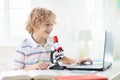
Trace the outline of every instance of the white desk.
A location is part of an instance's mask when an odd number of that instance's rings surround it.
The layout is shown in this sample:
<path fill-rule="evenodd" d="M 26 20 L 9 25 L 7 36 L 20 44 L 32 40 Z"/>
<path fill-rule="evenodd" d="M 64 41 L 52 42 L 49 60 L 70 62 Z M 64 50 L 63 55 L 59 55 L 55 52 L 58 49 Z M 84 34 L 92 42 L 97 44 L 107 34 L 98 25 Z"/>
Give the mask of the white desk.
<path fill-rule="evenodd" d="M 108 69 L 104 71 L 99 71 L 96 73 L 94 73 L 99 75 L 107 77 L 109 80 L 120 80 L 120 61 L 113 62 L 112 66 Z M 82 71 L 78 70 L 78 72 L 75 72 L 74 71 L 73 72 L 68 70 L 51 70 L 57 74 L 60 74 L 60 75 L 79 75 L 82 74 L 82 73 L 85 74 L 85 73 L 83 73 Z M 87 74 L 87 73 L 86 73 Z M 89 73 L 88 74 L 89 74 Z"/>
<path fill-rule="evenodd" d="M 109 80 L 120 80 L 120 61 L 116 61 L 114 62 L 113 62 L 112 66 L 108 69 L 104 71 L 99 72 L 96 74 L 99 74 L 103 76 L 108 77 Z"/>
<path fill-rule="evenodd" d="M 117 61 L 113 62 L 112 66 L 106 70 L 104 71 L 99 71 L 94 74 L 96 74 L 107 77 L 109 80 L 120 80 L 120 61 Z M 61 71 L 57 70 L 55 70 L 59 72 L 57 73 L 60 73 L 62 75 L 79 75 L 83 73 L 83 74 L 87 74 L 87 72 L 85 73 L 79 70 L 77 71 L 79 72 L 73 72 L 75 71 L 71 72 L 73 71 L 63 70 L 64 71 L 60 70 Z M 89 75 L 89 72 L 88 73 Z M 94 72 L 93 71 L 93 73 L 94 73 Z"/>
<path fill-rule="evenodd" d="M 107 77 L 109 80 L 120 80 L 120 60 L 113 62 L 112 66 L 106 70 L 104 71 L 99 71 L 94 74 L 96 74 Z M 76 72 L 72 71 L 74 72 L 70 71 L 64 70 L 66 71 L 61 71 L 61 75 L 63 73 L 65 75 L 79 75 L 83 73 L 83 74 L 87 74 L 87 72 L 85 73 L 79 70 L 77 71 L 79 72 Z M 89 71 L 88 74 L 90 73 Z M 94 72 L 93 71 L 93 73 L 94 73 Z"/>

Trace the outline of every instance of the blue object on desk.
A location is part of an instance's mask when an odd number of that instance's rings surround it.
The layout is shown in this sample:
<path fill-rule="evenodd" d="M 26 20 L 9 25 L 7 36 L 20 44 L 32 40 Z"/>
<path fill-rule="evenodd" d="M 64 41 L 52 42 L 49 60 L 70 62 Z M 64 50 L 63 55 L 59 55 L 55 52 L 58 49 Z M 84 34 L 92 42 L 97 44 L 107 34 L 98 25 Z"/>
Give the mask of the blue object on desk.
<path fill-rule="evenodd" d="M 92 74 L 97 73 L 97 71 L 93 71 L 83 70 L 71 70 L 70 73 L 74 73 L 81 74 Z"/>

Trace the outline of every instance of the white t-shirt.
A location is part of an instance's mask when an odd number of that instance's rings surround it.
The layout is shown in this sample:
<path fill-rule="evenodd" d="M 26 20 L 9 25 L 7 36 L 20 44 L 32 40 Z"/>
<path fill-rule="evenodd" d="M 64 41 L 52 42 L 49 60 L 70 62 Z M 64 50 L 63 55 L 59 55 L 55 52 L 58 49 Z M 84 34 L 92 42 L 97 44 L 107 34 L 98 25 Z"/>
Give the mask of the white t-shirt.
<path fill-rule="evenodd" d="M 16 48 L 14 57 L 13 62 L 12 68 L 15 69 L 22 69 L 26 67 L 34 64 L 39 62 L 43 62 L 41 61 L 51 63 L 50 60 L 50 51 L 52 47 L 55 47 L 53 41 L 53 40 L 50 36 L 47 40 L 44 48 L 39 44 L 38 44 L 33 40 L 31 36 L 28 36 L 28 38 L 24 39 L 24 41 Z"/>

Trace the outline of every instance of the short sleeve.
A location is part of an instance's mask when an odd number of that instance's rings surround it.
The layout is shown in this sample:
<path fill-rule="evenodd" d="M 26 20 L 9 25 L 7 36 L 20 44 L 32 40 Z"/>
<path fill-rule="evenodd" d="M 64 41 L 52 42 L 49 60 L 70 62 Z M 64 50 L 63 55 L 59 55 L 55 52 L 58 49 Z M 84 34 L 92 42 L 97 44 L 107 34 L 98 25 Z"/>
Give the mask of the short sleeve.
<path fill-rule="evenodd" d="M 22 45 L 19 45 L 15 50 L 15 52 L 13 56 L 12 69 L 23 69 L 25 65 L 25 53 L 23 52 Z"/>

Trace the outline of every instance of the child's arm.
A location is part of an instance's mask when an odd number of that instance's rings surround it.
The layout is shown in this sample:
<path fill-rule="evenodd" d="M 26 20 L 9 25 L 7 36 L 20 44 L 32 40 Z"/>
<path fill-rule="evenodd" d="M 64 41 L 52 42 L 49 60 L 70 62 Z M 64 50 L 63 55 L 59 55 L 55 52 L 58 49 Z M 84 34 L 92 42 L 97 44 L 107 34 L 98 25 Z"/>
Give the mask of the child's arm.
<path fill-rule="evenodd" d="M 28 71 L 29 70 L 44 70 L 48 68 L 49 64 L 44 62 L 41 62 L 34 64 L 28 67 L 26 67 L 23 69 Z"/>
<path fill-rule="evenodd" d="M 68 58 L 69 57 L 64 56 L 61 61 L 63 64 L 71 64 L 76 63 L 76 60 Z"/>
<path fill-rule="evenodd" d="M 63 64 L 75 64 L 73 63 L 78 64 L 82 64 L 84 62 L 90 62 L 92 65 L 92 60 L 90 58 L 80 59 L 71 59 L 65 56 L 64 56 L 62 60 L 61 60 Z"/>

